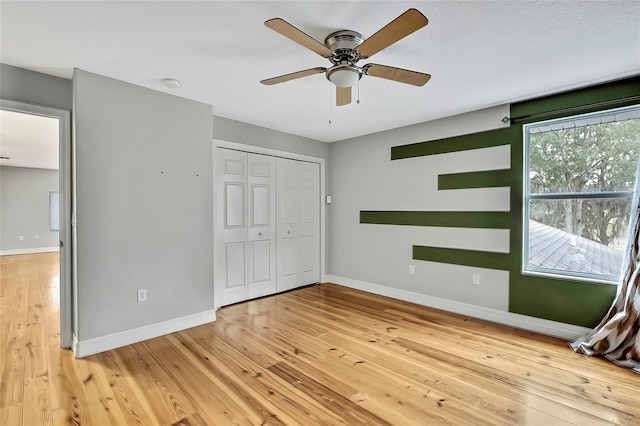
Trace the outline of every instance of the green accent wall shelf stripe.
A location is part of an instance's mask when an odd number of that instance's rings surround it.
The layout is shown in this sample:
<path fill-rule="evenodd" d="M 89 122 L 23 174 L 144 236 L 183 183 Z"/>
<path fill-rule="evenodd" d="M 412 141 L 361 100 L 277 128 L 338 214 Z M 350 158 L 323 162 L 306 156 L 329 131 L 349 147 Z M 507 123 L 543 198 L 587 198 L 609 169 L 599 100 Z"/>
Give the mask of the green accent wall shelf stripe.
<path fill-rule="evenodd" d="M 487 228 L 510 229 L 510 224 L 511 214 L 508 212 L 471 212 L 449 211 L 360 211 L 360 223 L 367 224 L 403 225 L 418 226 L 454 227 L 477 228 Z"/>
<path fill-rule="evenodd" d="M 482 171 L 460 173 L 446 174 L 442 174 L 438 176 L 438 190 L 463 189 L 494 187 L 509 187 L 512 181 L 511 170 L 507 169 L 498 170 Z"/>
<path fill-rule="evenodd" d="M 453 249 L 413 245 L 413 259 L 418 260 L 429 261 L 452 264 L 485 268 L 503 270 L 509 270 L 509 254 L 504 254 L 471 250 Z"/>
<path fill-rule="evenodd" d="M 511 118 L 521 123 L 543 120 L 626 106 L 638 104 L 638 95 L 640 95 L 640 75 L 626 79 L 557 94 L 542 97 L 512 104 L 510 108 Z M 574 109 L 574 111 L 562 111 L 566 109 Z M 541 114 L 544 116 L 536 116 Z"/>
<path fill-rule="evenodd" d="M 616 286 L 580 282 L 573 280 L 523 275 L 521 271 L 522 243 L 523 123 L 628 105 L 637 103 L 640 95 L 640 75 L 630 78 L 520 102 L 510 105 L 511 126 L 479 133 L 391 147 L 391 160 L 403 159 L 506 145 L 510 145 L 511 169 L 465 173 L 443 174 L 438 176 L 438 190 L 453 189 L 510 186 L 510 212 L 388 211 L 360 211 L 360 222 L 364 224 L 377 224 L 510 229 L 510 254 L 412 245 L 413 259 L 509 271 L 509 311 L 515 313 L 588 327 L 594 327 L 606 313 L 616 293 Z"/>
<path fill-rule="evenodd" d="M 416 157 L 455 152 L 498 146 L 511 144 L 510 136 L 512 133 L 511 128 L 502 128 L 495 130 L 487 131 L 475 134 L 465 135 L 462 137 L 455 137 L 406 145 L 391 147 L 391 160 L 395 160 Z"/>

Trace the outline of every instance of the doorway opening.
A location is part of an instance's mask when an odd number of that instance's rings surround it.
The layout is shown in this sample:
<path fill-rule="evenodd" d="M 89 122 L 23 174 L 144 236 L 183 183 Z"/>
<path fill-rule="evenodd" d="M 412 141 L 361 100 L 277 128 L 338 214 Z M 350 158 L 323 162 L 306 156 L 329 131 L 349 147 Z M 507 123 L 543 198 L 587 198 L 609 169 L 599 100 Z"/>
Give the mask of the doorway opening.
<path fill-rule="evenodd" d="M 32 256 L 26 263 L 47 265 L 51 270 L 45 275 L 50 282 L 46 284 L 53 310 L 59 305 L 60 337 L 60 347 L 71 348 L 73 334 L 72 327 L 73 312 L 71 276 L 71 227 L 70 112 L 64 110 L 8 100 L 0 100 L 0 184 L 2 188 L 0 202 L 2 217 L 0 237 L 0 254 L 3 258 L 3 265 L 22 261 L 12 256 Z M 18 273 L 33 273 L 27 269 Z"/>

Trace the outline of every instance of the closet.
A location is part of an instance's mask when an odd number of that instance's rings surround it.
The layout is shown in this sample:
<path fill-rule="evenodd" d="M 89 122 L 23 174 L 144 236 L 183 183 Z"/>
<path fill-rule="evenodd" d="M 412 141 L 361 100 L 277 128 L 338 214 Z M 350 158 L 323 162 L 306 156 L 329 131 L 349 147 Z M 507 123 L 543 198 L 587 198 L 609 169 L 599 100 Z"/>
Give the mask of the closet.
<path fill-rule="evenodd" d="M 320 164 L 220 148 L 216 148 L 214 175 L 214 185 L 216 190 L 214 252 L 214 272 L 218 307 L 284 291 L 318 282 L 320 278 Z"/>

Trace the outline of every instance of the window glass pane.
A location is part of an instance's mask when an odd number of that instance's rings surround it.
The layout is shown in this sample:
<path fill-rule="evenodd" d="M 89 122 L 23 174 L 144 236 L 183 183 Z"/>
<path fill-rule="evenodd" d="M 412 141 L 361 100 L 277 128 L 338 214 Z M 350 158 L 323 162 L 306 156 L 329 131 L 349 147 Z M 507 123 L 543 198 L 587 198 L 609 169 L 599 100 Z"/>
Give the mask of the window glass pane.
<path fill-rule="evenodd" d="M 525 180 L 525 203 L 528 213 L 523 241 L 526 254 L 524 270 L 528 272 L 557 274 L 579 279 L 587 278 L 613 282 L 618 282 L 628 229 L 631 199 L 640 150 L 640 105 L 525 125 L 525 153 L 526 157 Z"/>
<path fill-rule="evenodd" d="M 50 231 L 59 231 L 59 191 L 51 191 L 49 198 L 49 213 Z"/>
<path fill-rule="evenodd" d="M 617 191 L 630 191 L 633 187 L 637 162 L 640 152 L 640 120 L 636 109 L 627 112 L 581 117 L 574 119 L 542 124 L 528 128 L 529 178 L 529 190 L 530 194 L 549 193 L 567 193 Z"/>
<path fill-rule="evenodd" d="M 529 204 L 528 269 L 570 275 L 586 276 L 617 281 L 620 272 L 628 229 L 631 199 L 568 199 L 566 200 L 531 200 Z"/>

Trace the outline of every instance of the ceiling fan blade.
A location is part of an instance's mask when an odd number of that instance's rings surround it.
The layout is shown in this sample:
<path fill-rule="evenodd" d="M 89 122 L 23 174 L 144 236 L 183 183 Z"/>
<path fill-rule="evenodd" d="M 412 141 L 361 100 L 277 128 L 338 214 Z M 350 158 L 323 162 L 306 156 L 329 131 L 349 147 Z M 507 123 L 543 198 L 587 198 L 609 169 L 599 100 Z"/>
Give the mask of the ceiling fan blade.
<path fill-rule="evenodd" d="M 325 72 L 326 68 L 319 67 L 305 70 L 291 73 L 267 79 L 259 81 L 265 85 L 272 85 L 304 77 Z"/>
<path fill-rule="evenodd" d="M 351 103 L 352 88 L 350 87 L 342 88 L 344 87 L 337 87 L 336 85 L 336 106 L 342 106 L 347 105 Z"/>
<path fill-rule="evenodd" d="M 361 58 L 367 58 L 371 56 L 428 24 L 428 19 L 416 9 L 409 9 L 384 27 L 368 38 L 361 44 L 357 48 Z"/>
<path fill-rule="evenodd" d="M 368 64 L 363 67 L 364 74 L 372 76 L 386 79 L 417 86 L 422 86 L 430 80 L 431 76 L 430 74 L 423 73 L 415 71 L 382 65 L 376 64 Z"/>
<path fill-rule="evenodd" d="M 313 51 L 323 57 L 327 58 L 332 56 L 333 52 L 323 44 L 297 28 L 280 18 L 276 18 L 265 21 L 264 25 L 297 43 Z"/>

